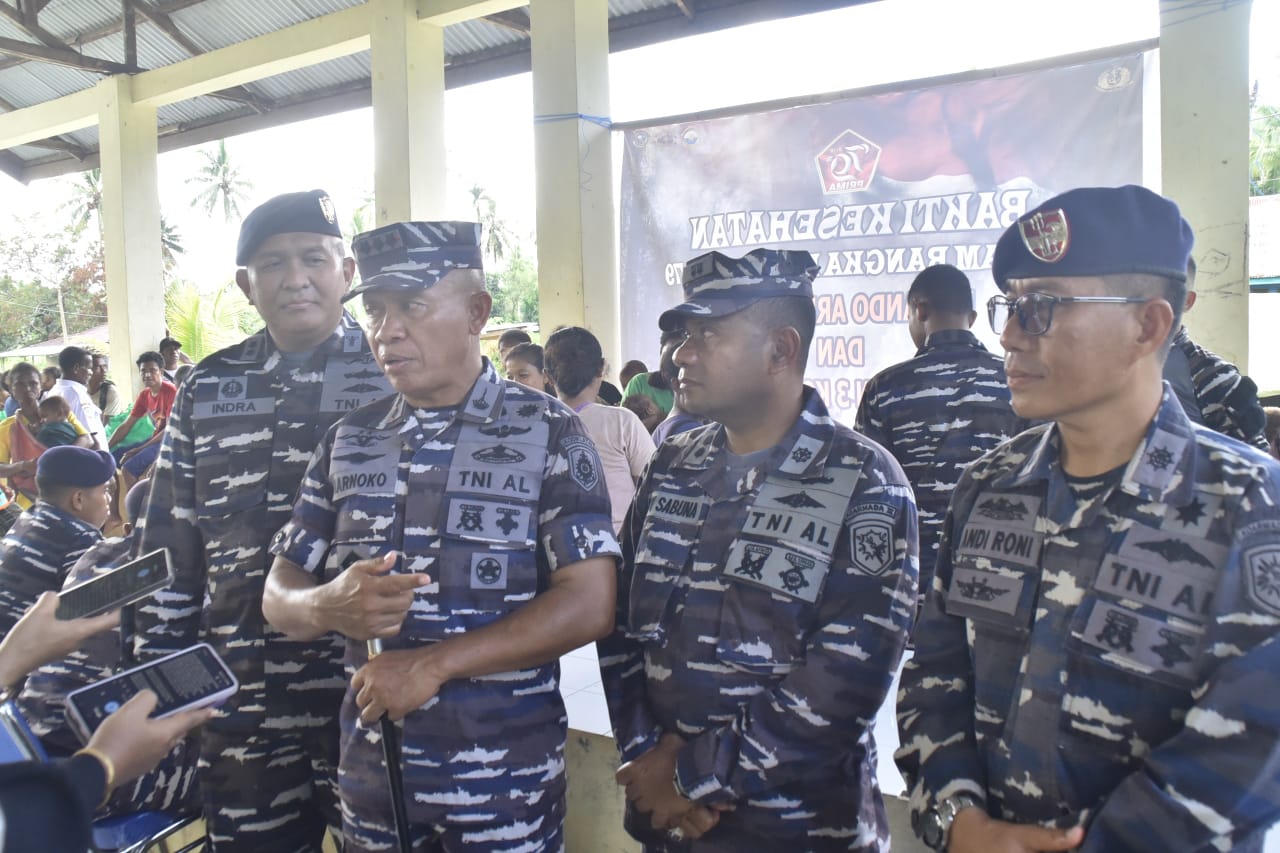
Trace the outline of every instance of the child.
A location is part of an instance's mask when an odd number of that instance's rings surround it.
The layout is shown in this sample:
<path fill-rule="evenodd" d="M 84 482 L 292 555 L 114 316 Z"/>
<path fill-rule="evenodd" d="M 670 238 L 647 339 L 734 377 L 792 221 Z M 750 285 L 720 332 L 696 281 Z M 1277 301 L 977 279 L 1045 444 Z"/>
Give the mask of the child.
<path fill-rule="evenodd" d="M 77 437 L 76 429 L 68 422 L 71 411 L 68 403 L 63 397 L 56 395 L 46 397 L 38 403 L 38 408 L 42 425 L 36 434 L 36 440 L 47 448 L 74 444 Z"/>

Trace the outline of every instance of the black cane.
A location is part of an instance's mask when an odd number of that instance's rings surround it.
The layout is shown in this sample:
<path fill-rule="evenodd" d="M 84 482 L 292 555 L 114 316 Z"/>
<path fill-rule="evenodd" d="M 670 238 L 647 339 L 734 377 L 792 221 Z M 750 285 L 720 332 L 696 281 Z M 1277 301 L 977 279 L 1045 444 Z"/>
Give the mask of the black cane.
<path fill-rule="evenodd" d="M 379 721 L 386 772 L 392 804 L 393 815 L 400 853 L 412 853 L 412 846 L 409 823 L 405 806 L 401 760 L 402 758 L 397 729 L 385 711 Z M 375 638 L 367 641 L 368 658 L 371 660 L 382 652 L 382 641 Z"/>

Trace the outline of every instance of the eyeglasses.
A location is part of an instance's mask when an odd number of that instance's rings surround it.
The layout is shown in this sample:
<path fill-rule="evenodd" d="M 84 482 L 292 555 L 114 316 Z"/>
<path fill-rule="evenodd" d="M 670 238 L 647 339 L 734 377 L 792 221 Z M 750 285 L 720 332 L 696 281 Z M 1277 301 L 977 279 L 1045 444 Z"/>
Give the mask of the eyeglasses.
<path fill-rule="evenodd" d="M 989 321 L 995 334 L 1003 334 L 1011 315 L 1016 315 L 1020 327 L 1026 335 L 1037 336 L 1045 334 L 1051 326 L 1055 307 L 1061 303 L 1139 304 L 1149 301 L 1149 297 L 1093 296 L 1059 296 L 1037 292 L 1029 292 L 1015 299 L 1010 299 L 1004 296 L 994 296 L 987 303 Z"/>

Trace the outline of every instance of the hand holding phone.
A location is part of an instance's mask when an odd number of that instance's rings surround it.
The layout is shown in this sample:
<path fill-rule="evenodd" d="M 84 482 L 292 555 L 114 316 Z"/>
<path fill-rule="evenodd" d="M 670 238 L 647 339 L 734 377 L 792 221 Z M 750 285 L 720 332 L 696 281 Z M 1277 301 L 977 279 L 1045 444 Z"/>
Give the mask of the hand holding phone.
<path fill-rule="evenodd" d="M 121 566 L 66 589 L 59 594 L 58 618 L 67 620 L 92 616 L 118 609 L 170 585 L 174 579 L 167 549 L 158 549 Z"/>
<path fill-rule="evenodd" d="M 184 650 L 134 668 L 69 693 L 66 698 L 66 714 L 72 729 L 86 742 L 106 718 L 121 708 L 140 692 L 148 689 L 158 697 L 152 718 L 160 719 L 189 710 L 203 708 L 218 704 L 233 694 L 239 687 L 238 681 L 209 645 L 198 644 Z"/>

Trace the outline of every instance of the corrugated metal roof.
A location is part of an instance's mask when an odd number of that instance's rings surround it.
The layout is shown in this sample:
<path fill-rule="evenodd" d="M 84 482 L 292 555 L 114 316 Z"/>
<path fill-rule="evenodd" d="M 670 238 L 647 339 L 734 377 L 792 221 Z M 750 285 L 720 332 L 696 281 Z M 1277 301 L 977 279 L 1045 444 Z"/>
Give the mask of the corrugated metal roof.
<path fill-rule="evenodd" d="M 361 5 L 362 0 L 151 0 L 196 47 L 209 52 L 328 14 Z M 626 31 L 627 46 L 690 32 L 735 25 L 737 18 L 784 17 L 875 0 L 698 0 L 693 5 L 696 21 L 687 21 L 674 0 L 608 0 L 612 29 Z M 446 78 L 449 86 L 468 83 L 528 69 L 528 36 L 519 30 L 528 23 L 527 6 L 498 15 L 464 22 L 445 28 Z M 327 99 L 324 104 L 351 103 L 350 93 L 369 88 L 370 65 L 368 52 L 335 59 L 247 84 L 241 89 L 257 99 L 257 127 L 280 121 L 270 113 L 272 105 L 286 106 Z M 55 0 L 39 11 L 39 24 L 88 57 L 122 64 L 125 60 L 120 0 Z M 0 98 L 22 108 L 86 89 L 103 78 L 100 72 L 0 55 Z M 254 109 L 233 99 L 205 96 L 158 109 L 160 131 L 172 134 L 198 128 L 201 142 L 221 123 L 254 114 Z M 191 53 L 140 12 L 136 15 L 138 65 L 149 70 L 187 60 Z M 67 172 L 81 166 L 70 153 L 25 144 L 8 150 L 27 164 L 46 164 L 65 156 Z M 68 140 L 94 154 L 99 140 L 96 126 L 61 137 L 62 148 Z M 0 36 L 34 43 L 33 37 L 5 17 L 0 17 Z M 42 167 L 47 175 L 64 170 L 56 164 Z M 171 135 L 169 145 L 184 144 Z"/>

